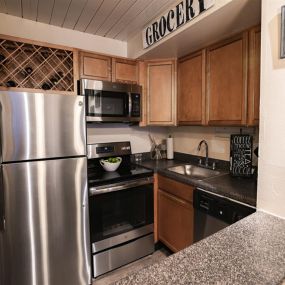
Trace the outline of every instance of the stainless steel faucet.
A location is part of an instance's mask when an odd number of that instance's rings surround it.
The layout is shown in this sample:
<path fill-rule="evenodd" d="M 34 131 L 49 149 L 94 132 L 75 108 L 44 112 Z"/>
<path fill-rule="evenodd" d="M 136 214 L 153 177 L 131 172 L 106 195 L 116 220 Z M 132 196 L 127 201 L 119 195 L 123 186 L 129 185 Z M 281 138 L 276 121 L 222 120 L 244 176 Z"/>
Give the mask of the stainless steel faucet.
<path fill-rule="evenodd" d="M 200 142 L 197 148 L 197 151 L 200 151 L 202 144 L 205 144 L 206 150 L 205 165 L 207 168 L 208 166 L 208 145 L 207 141 L 203 140 L 201 141 Z M 200 164 L 202 164 L 200 159 L 199 165 Z"/>

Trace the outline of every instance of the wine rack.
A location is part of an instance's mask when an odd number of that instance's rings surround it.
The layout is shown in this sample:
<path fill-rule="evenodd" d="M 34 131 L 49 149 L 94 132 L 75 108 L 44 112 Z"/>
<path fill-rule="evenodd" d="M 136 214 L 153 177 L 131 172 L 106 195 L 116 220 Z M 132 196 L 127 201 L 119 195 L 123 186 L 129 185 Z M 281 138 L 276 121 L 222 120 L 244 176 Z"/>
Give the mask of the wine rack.
<path fill-rule="evenodd" d="M 74 77 L 73 54 L 72 50 L 61 49 L 16 41 L 0 39 L 0 87 L 13 87 L 25 89 L 35 89 L 61 91 L 70 92 L 74 92 Z"/>

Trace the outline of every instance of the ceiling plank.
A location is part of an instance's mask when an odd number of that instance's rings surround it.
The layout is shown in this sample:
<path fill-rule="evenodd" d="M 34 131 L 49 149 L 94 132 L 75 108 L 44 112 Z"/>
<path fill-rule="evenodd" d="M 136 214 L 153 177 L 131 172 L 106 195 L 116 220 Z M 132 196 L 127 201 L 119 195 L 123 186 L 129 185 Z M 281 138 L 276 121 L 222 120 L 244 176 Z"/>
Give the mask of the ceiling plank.
<path fill-rule="evenodd" d="M 114 38 L 120 31 L 126 27 L 128 23 L 129 23 L 134 19 L 136 18 L 138 14 L 142 12 L 151 2 L 156 1 L 157 0 L 138 0 L 127 12 L 122 18 L 105 33 L 105 36 L 109 38 Z"/>
<path fill-rule="evenodd" d="M 144 27 L 151 21 L 156 18 L 164 12 L 175 4 L 177 3 L 177 0 L 156 0 L 150 4 L 148 7 L 127 25 L 114 37 L 115 39 L 125 41 L 127 40 L 136 34 L 141 32 Z"/>
<path fill-rule="evenodd" d="M 22 7 L 21 0 L 7 0 L 9 1 L 5 1 L 6 5 L 7 13 L 11 15 L 17 16 L 18 17 L 22 17 Z"/>
<path fill-rule="evenodd" d="M 36 21 L 35 20 L 37 19 L 37 15 L 38 5 L 39 0 L 22 0 L 22 6 L 23 14 L 23 18 Z"/>
<path fill-rule="evenodd" d="M 53 9 L 55 2 L 55 0 L 39 0 L 38 7 L 37 21 L 44 23 L 45 23 L 49 24 L 52 14 Z"/>
<path fill-rule="evenodd" d="M 50 24 L 53 25 L 58 26 L 62 26 L 66 15 L 69 9 L 70 3 L 71 5 L 71 0 L 55 0 L 55 3 L 53 8 L 52 15 L 50 20 Z"/>
<path fill-rule="evenodd" d="M 102 4 L 104 0 L 100 0 L 96 1 L 88 0 L 76 24 L 75 25 L 74 29 L 79 31 L 84 32 L 95 14 Z"/>
<path fill-rule="evenodd" d="M 72 0 L 68 11 L 64 21 L 63 26 L 65 28 L 74 29 L 77 22 L 78 22 L 79 18 L 83 11 L 88 1 L 89 0 Z"/>
<path fill-rule="evenodd" d="M 0 12 L 3 13 L 7 13 L 6 5 L 4 0 L 0 0 Z"/>
<path fill-rule="evenodd" d="M 87 33 L 91 33 L 93 34 L 96 30 L 113 11 L 113 9 L 114 11 L 121 0 L 114 0 L 110 1 L 108 0 L 104 0 L 104 1 L 96 13 L 93 17 L 91 21 L 88 25 L 85 31 Z"/>
<path fill-rule="evenodd" d="M 94 33 L 97 35 L 101 36 L 105 36 L 105 35 L 109 29 L 113 26 L 123 17 L 126 12 L 127 14 L 128 9 L 134 5 L 137 1 L 137 0 L 131 1 L 133 0 L 122 0 L 109 16 L 105 20 L 97 29 Z"/>

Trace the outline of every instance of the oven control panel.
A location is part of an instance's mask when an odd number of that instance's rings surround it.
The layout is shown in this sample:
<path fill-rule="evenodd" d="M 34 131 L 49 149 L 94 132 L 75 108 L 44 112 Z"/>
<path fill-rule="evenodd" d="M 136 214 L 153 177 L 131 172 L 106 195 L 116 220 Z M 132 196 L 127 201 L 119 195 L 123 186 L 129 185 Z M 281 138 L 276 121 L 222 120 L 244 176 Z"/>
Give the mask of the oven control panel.
<path fill-rule="evenodd" d="M 96 148 L 96 153 L 99 154 L 113 153 L 114 151 L 114 147 L 112 146 L 104 146 L 100 147 L 101 146 L 97 147 Z"/>
<path fill-rule="evenodd" d="M 131 153 L 131 147 L 130 142 L 113 142 L 111 143 L 104 143 L 88 144 L 87 147 L 87 153 L 88 159 L 98 158 L 105 157 L 113 156 L 130 155 Z"/>

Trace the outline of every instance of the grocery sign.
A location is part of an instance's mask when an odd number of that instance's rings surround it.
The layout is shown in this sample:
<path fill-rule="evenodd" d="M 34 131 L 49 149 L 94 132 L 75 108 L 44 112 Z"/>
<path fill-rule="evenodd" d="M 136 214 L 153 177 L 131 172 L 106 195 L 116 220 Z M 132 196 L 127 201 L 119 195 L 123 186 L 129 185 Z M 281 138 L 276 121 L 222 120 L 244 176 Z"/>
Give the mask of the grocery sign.
<path fill-rule="evenodd" d="M 190 21 L 214 5 L 215 0 L 183 0 L 174 7 L 143 30 L 143 47 L 146 48 L 154 44 L 186 23 Z"/>

